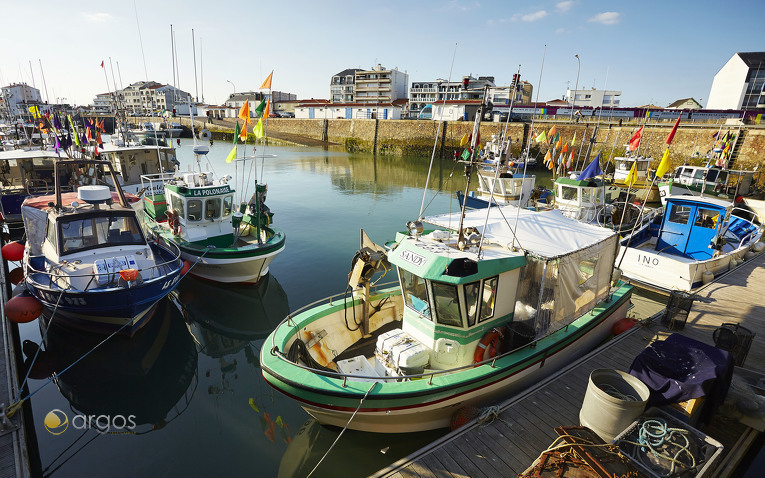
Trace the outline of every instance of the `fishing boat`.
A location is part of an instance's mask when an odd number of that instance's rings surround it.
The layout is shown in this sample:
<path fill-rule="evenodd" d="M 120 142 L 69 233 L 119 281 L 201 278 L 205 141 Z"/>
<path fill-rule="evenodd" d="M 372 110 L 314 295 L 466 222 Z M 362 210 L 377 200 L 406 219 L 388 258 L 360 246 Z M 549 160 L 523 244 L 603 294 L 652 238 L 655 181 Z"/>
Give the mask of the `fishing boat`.
<path fill-rule="evenodd" d="M 293 398 L 320 423 L 373 432 L 408 432 L 448 427 L 455 411 L 509 397 L 590 350 L 610 335 L 613 325 L 627 313 L 632 287 L 621 282 L 611 287 L 618 236 L 612 231 L 566 218 L 558 211 L 534 212 L 510 206 L 503 206 L 430 217 L 423 220 L 438 229 L 425 231 L 421 221 L 413 221 L 385 249 L 376 245 L 362 232 L 361 248 L 354 258 L 349 283 L 352 293 L 318 302 L 290 314 L 266 340 L 260 356 L 264 377 L 273 387 Z M 398 286 L 375 288 L 371 281 L 376 270 L 386 271 L 393 265 L 400 279 Z"/>
<path fill-rule="evenodd" d="M 70 166 L 87 169 L 102 168 L 117 187 L 114 193 L 105 185 L 80 186 L 76 192 L 63 193 L 58 180 L 55 185 L 55 195 L 30 197 L 22 204 L 22 213 L 27 235 L 23 264 L 25 286 L 30 293 L 46 307 L 48 313 L 74 326 L 89 330 L 133 335 L 150 317 L 157 302 L 173 290 L 179 282 L 183 265 L 178 247 L 147 239 L 134 211 L 120 187 L 110 163 L 98 160 L 62 160 L 55 163 L 54 178 L 60 178 L 61 172 Z"/>
<path fill-rule="evenodd" d="M 658 183 L 662 204 L 664 204 L 666 196 L 675 195 L 685 195 L 708 196 L 731 200 L 740 196 L 747 196 L 754 192 L 755 178 L 756 171 L 722 169 L 718 167 L 682 165 L 677 167 L 671 177 Z"/>
<path fill-rule="evenodd" d="M 648 158 L 641 156 L 625 156 L 614 158 L 613 185 L 634 194 L 639 199 L 651 203 L 660 202 L 660 195 L 658 187 L 654 184 L 649 167 L 654 158 Z M 630 177 L 630 171 L 634 176 Z"/>
<path fill-rule="evenodd" d="M 243 202 L 235 203 L 235 192 L 230 174 L 217 179 L 211 171 L 202 171 L 201 158 L 210 151 L 207 145 L 194 145 L 194 151 L 199 171 L 181 174 L 169 173 L 141 176 L 147 191 L 163 190 L 162 194 L 144 195 L 144 217 L 149 228 L 157 235 L 179 247 L 183 258 L 193 264 L 190 273 L 202 278 L 219 282 L 256 283 L 268 274 L 270 262 L 285 248 L 285 233 L 271 226 L 273 214 L 266 205 L 267 184 L 257 183 L 255 192 L 248 203 Z M 241 162 L 250 161 L 255 158 L 241 158 Z"/>
<path fill-rule="evenodd" d="M 730 201 L 710 197 L 688 196 L 668 196 L 660 216 L 621 241 L 622 249 L 619 255 L 619 265 L 625 277 L 645 288 L 666 293 L 674 290 L 691 291 L 710 281 L 715 277 L 735 267 L 740 262 L 748 258 L 747 253 L 751 250 L 759 252 L 765 244 L 759 242 L 764 229 L 747 218 L 751 215 L 750 211 L 742 209 Z"/>

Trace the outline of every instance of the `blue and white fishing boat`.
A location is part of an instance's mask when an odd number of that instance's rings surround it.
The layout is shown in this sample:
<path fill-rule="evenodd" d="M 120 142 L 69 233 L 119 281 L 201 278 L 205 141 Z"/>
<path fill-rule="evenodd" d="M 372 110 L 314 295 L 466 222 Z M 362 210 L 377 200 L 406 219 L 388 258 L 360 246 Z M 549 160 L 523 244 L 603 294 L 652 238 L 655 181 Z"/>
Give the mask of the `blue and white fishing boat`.
<path fill-rule="evenodd" d="M 691 291 L 732 268 L 745 259 L 750 250 L 761 251 L 765 244 L 758 243 L 763 233 L 763 227 L 749 220 L 752 211 L 741 209 L 731 202 L 716 198 L 692 196 L 667 196 L 665 207 L 661 215 L 621 241 L 622 249 L 619 255 L 618 263 L 625 277 L 646 288 L 666 292 L 674 290 Z"/>
<path fill-rule="evenodd" d="M 149 319 L 157 302 L 173 290 L 179 282 L 183 265 L 179 250 L 173 245 L 147 239 L 134 211 L 120 187 L 110 163 L 97 160 L 68 160 L 55 163 L 55 177 L 67 166 L 103 168 L 117 187 L 114 193 L 106 185 L 91 185 L 79 187 L 76 193 L 61 193 L 60 182 L 56 182 L 55 195 L 28 198 L 21 207 L 28 238 L 23 265 L 26 289 L 47 308 L 49 313 L 74 326 L 89 330 L 108 332 L 118 331 L 131 336 Z"/>

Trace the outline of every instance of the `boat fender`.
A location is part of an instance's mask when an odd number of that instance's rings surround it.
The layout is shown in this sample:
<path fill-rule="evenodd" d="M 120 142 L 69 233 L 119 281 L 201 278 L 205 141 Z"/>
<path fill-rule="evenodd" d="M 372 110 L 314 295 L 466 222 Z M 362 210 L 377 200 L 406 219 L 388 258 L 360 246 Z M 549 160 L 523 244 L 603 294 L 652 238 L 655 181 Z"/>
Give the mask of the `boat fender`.
<path fill-rule="evenodd" d="M 187 274 L 190 269 L 191 269 L 192 265 L 189 260 L 185 260 L 184 259 L 183 264 L 181 271 L 181 275 L 184 276 Z"/>
<path fill-rule="evenodd" d="M 17 285 L 24 279 L 24 273 L 22 268 L 21 267 L 17 267 L 10 271 L 8 277 L 12 284 Z"/>
<path fill-rule="evenodd" d="M 484 335 L 476 347 L 474 355 L 474 364 L 479 363 L 485 360 L 496 356 L 500 349 L 504 338 L 504 333 L 501 327 L 494 327 Z"/>
<path fill-rule="evenodd" d="M 23 242 L 19 241 L 15 241 L 4 245 L 1 250 L 2 256 L 6 261 L 18 261 L 22 260 L 24 252 L 25 247 Z"/>
<path fill-rule="evenodd" d="M 210 131 L 206 129 L 202 129 L 199 136 L 199 139 L 203 141 L 207 141 L 210 140 L 211 136 L 211 132 Z"/>
<path fill-rule="evenodd" d="M 43 310 L 43 306 L 41 302 L 29 293 L 25 291 L 20 294 L 10 299 L 5 306 L 5 314 L 8 319 L 17 323 L 26 323 L 35 319 L 41 315 Z"/>
<path fill-rule="evenodd" d="M 616 322 L 612 328 L 613 335 L 619 335 L 625 332 L 631 328 L 638 323 L 638 320 L 634 318 L 623 318 Z"/>
<path fill-rule="evenodd" d="M 702 281 L 705 285 L 706 284 L 710 282 L 714 279 L 714 274 L 710 271 L 704 271 L 702 274 Z"/>
<path fill-rule="evenodd" d="M 765 251 L 765 243 L 761 242 L 758 242 L 754 244 L 753 248 L 755 252 L 762 252 L 764 249 Z"/>

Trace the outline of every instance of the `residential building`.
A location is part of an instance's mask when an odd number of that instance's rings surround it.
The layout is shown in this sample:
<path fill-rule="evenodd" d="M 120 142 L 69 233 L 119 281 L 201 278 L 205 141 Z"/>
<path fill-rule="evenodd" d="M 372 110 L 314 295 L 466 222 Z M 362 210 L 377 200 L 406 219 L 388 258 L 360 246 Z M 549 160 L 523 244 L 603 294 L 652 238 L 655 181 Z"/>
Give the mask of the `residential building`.
<path fill-rule="evenodd" d="M 367 103 L 332 103 L 326 100 L 320 100 L 313 99 L 301 101 L 295 108 L 295 118 L 310 119 L 401 119 L 404 108 L 407 102 L 407 99 L 399 99 L 392 102 L 379 103 L 375 104 Z"/>
<path fill-rule="evenodd" d="M 379 64 L 374 68 L 367 71 L 360 70 L 355 72 L 354 81 L 354 103 L 370 104 L 391 103 L 399 99 L 407 99 L 408 78 L 408 74 L 400 71 L 396 68 L 390 69 L 386 69 Z"/>
<path fill-rule="evenodd" d="M 509 105 L 511 102 L 511 94 L 513 94 L 512 103 L 515 105 L 528 104 L 532 103 L 533 87 L 531 83 L 525 81 L 521 81 L 517 83 L 514 89 L 512 82 L 510 86 L 498 87 L 490 87 L 488 95 L 490 100 L 495 107 L 499 105 Z"/>
<path fill-rule="evenodd" d="M 585 89 L 575 90 L 567 89 L 565 97 L 568 106 L 594 108 L 599 107 L 604 108 L 619 107 L 620 101 L 619 97 L 622 93 L 621 91 L 611 90 L 600 90 L 594 88 L 590 89 Z"/>
<path fill-rule="evenodd" d="M 761 108 L 765 108 L 765 52 L 738 52 L 733 55 L 714 77 L 709 95 L 707 100 L 706 109 L 735 110 Z"/>
<path fill-rule="evenodd" d="M 32 87 L 25 83 L 16 83 L 0 88 L 0 93 L 8 110 L 8 114 L 13 116 L 18 115 L 29 115 L 28 107 L 32 105 L 40 105 L 42 102 L 40 91 L 36 88 Z"/>
<path fill-rule="evenodd" d="M 461 81 L 455 81 L 451 82 L 443 79 L 439 79 L 429 82 L 412 82 L 410 89 L 409 110 L 408 114 L 410 118 L 417 117 L 425 110 L 426 114 L 432 108 L 425 108 L 429 105 L 433 105 L 437 102 L 448 101 L 458 101 L 483 100 L 485 87 L 489 87 L 489 97 L 496 96 L 498 100 L 503 103 L 510 97 L 509 87 L 496 87 L 493 76 L 480 76 L 476 78 L 468 75 L 463 77 Z"/>
<path fill-rule="evenodd" d="M 110 113 L 114 111 L 114 93 L 101 93 L 96 95 L 94 99 L 93 104 L 94 112 L 98 114 L 106 114 Z"/>
<path fill-rule="evenodd" d="M 118 106 L 133 114 L 148 114 L 168 112 L 175 112 L 182 114 L 179 110 L 188 110 L 188 104 L 192 102 L 192 95 L 170 85 L 161 84 L 153 81 L 138 81 L 115 93 L 119 103 Z M 103 105 L 103 94 L 94 100 L 95 105 L 97 100 Z"/>
<path fill-rule="evenodd" d="M 355 76 L 356 72 L 363 71 L 360 69 L 346 69 L 332 76 L 330 88 L 330 101 L 334 103 L 350 103 L 354 102 L 354 96 Z"/>
<path fill-rule="evenodd" d="M 247 102 L 251 118 L 257 117 L 255 110 L 266 97 L 265 93 L 249 91 L 248 92 L 232 93 L 225 102 L 224 105 L 230 108 L 226 110 L 226 117 L 232 118 L 237 117 L 242 106 Z"/>
<path fill-rule="evenodd" d="M 694 110 L 701 109 L 702 107 L 700 103 L 693 98 L 685 98 L 676 101 L 667 106 L 667 109 Z"/>

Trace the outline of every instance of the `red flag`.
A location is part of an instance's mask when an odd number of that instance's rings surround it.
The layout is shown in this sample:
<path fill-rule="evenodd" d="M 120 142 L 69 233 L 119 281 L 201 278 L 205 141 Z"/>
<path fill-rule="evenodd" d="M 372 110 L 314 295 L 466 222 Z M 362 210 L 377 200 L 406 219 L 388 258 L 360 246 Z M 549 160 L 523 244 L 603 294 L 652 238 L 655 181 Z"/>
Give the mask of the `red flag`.
<path fill-rule="evenodd" d="M 103 68 L 104 66 L 104 62 L 102 61 L 100 66 Z"/>
<path fill-rule="evenodd" d="M 641 126 L 632 137 L 629 141 L 628 147 L 627 150 L 629 151 L 633 151 L 638 149 L 640 142 L 642 134 L 643 128 L 643 126 Z"/>
<path fill-rule="evenodd" d="M 680 114 L 677 119 L 671 131 L 666 140 L 666 145 L 670 145 L 674 137 L 678 127 L 681 116 L 681 114 Z"/>

